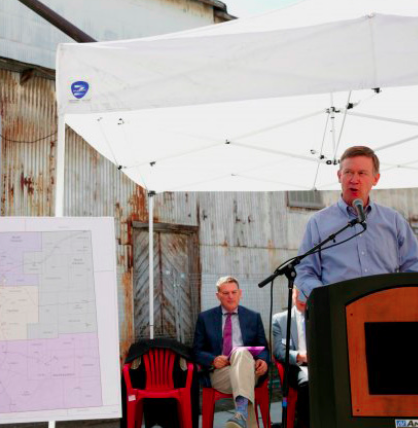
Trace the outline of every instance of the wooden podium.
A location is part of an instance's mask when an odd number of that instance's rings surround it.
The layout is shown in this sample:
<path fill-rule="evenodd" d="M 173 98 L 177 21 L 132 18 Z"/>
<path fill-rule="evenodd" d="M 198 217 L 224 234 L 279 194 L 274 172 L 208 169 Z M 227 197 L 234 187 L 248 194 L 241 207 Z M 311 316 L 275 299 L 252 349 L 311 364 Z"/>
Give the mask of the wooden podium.
<path fill-rule="evenodd" d="M 418 274 L 406 273 L 373 276 L 351 280 L 315 289 L 308 300 L 307 329 L 310 388 L 311 428 L 341 428 L 362 427 L 379 428 L 403 426 L 418 426 L 418 355 L 415 350 L 418 339 Z M 412 419 L 416 425 L 407 425 Z"/>

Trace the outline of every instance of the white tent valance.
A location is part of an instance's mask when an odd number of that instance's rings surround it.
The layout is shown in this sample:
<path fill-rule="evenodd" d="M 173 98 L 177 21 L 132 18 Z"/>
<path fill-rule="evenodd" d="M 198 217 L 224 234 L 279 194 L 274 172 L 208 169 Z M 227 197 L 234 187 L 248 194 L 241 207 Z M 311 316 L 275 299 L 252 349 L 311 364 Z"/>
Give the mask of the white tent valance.
<path fill-rule="evenodd" d="M 198 105 L 272 98 L 287 96 L 324 93 L 381 87 L 415 85 L 418 71 L 418 58 L 416 32 L 418 17 L 403 17 L 390 15 L 370 14 L 352 19 L 299 28 L 278 28 L 267 31 L 254 31 L 224 34 L 224 30 L 234 26 L 227 24 L 166 36 L 125 41 L 82 44 L 62 44 L 58 51 L 58 100 L 60 113 L 71 114 L 124 111 Z M 78 80 L 87 81 L 91 87 L 83 100 L 76 100 L 71 91 L 71 83 Z M 238 19 L 236 27 L 245 27 L 246 20 L 241 26 Z M 308 5 L 319 0 L 305 0 Z M 280 16 L 280 10 L 275 15 Z"/>

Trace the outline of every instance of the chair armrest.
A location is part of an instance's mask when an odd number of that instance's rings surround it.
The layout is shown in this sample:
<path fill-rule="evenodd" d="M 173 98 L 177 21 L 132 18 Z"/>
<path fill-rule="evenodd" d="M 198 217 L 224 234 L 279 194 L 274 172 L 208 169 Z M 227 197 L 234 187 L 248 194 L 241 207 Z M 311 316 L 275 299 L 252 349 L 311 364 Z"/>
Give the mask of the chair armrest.
<path fill-rule="evenodd" d="M 194 370 L 194 364 L 190 362 L 187 362 L 187 373 L 186 388 L 191 389 L 193 376 Z"/>
<path fill-rule="evenodd" d="M 125 364 L 124 365 L 122 371 L 123 376 L 127 390 L 127 394 L 131 394 L 134 393 L 130 376 L 130 372 L 129 371 L 131 367 L 132 363 L 127 363 Z"/>

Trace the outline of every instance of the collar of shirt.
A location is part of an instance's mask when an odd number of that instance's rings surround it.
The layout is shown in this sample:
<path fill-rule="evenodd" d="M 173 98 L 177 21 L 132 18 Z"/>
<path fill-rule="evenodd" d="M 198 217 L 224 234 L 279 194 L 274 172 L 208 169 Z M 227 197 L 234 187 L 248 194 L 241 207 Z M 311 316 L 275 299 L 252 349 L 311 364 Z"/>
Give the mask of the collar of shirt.
<path fill-rule="evenodd" d="M 295 307 L 295 313 L 297 318 L 302 319 L 304 318 L 304 314 Z"/>
<path fill-rule="evenodd" d="M 242 335 L 240 324 L 238 316 L 233 316 L 229 319 L 231 319 L 232 325 L 232 343 L 234 348 L 239 347 L 244 345 Z M 222 314 L 225 315 L 225 316 L 222 316 L 222 332 L 223 332 L 225 325 L 227 317 L 226 316 L 230 312 L 228 311 L 222 306 L 221 305 L 222 310 Z M 235 311 L 231 312 L 234 315 L 238 315 L 238 308 L 236 308 Z"/>
<path fill-rule="evenodd" d="M 238 309 L 235 309 L 235 311 L 230 312 L 226 310 L 223 306 L 221 306 L 222 310 L 222 314 L 225 315 L 227 315 L 229 313 L 234 314 L 238 314 Z"/>
<path fill-rule="evenodd" d="M 348 217 L 357 217 L 357 213 L 355 209 L 355 208 L 346 204 L 346 203 L 341 196 L 337 203 L 338 207 L 340 208 L 343 213 L 347 214 Z M 369 196 L 369 203 L 365 209 L 365 213 L 367 217 L 373 209 L 374 205 L 374 204 L 370 198 Z"/>

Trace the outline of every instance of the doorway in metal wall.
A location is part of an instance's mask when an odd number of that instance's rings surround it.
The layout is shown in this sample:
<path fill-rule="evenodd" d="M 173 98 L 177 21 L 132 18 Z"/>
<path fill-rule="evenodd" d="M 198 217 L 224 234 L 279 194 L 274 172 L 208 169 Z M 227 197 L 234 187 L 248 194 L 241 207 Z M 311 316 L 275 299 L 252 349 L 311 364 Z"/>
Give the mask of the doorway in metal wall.
<path fill-rule="evenodd" d="M 154 337 L 170 337 L 188 345 L 192 343 L 196 319 L 200 309 L 200 299 L 201 281 L 198 232 L 198 227 L 171 224 L 155 223 L 154 229 Z M 148 223 L 133 222 L 134 262 L 134 323 L 136 340 L 149 338 L 149 236 Z"/>

